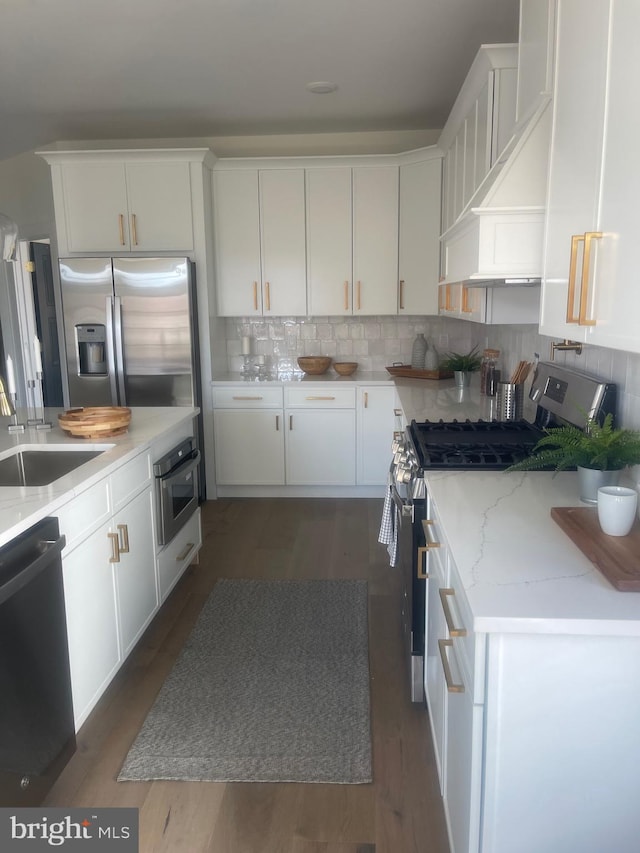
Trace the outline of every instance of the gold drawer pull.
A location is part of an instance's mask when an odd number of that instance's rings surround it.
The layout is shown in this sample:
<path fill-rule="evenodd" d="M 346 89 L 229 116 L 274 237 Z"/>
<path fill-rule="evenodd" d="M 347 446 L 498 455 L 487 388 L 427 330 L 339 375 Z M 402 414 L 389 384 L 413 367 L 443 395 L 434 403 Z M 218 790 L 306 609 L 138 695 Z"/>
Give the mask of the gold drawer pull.
<path fill-rule="evenodd" d="M 231 399 L 238 401 L 258 401 L 264 399 L 262 396 L 237 396 L 233 395 Z"/>
<path fill-rule="evenodd" d="M 430 577 L 426 569 L 426 556 L 430 546 L 426 546 L 419 546 L 417 550 L 417 578 L 426 580 Z"/>
<path fill-rule="evenodd" d="M 178 556 L 177 554 L 176 561 L 181 563 L 187 557 L 191 550 L 195 547 L 194 543 L 187 543 L 184 548 Z"/>
<path fill-rule="evenodd" d="M 440 588 L 439 592 L 446 623 L 451 637 L 463 637 L 467 636 L 467 630 L 463 627 L 457 628 L 455 625 L 447 597 L 455 596 L 455 590 L 451 588 Z"/>
<path fill-rule="evenodd" d="M 112 555 L 109 559 L 109 563 L 116 563 L 120 562 L 119 541 L 119 537 L 117 533 L 108 533 L 107 536 L 111 540 L 112 550 Z"/>
<path fill-rule="evenodd" d="M 432 529 L 433 521 L 427 519 L 423 519 L 422 524 L 423 530 L 426 542 L 426 548 L 429 550 L 435 548 L 439 548 L 442 544 L 432 538 Z"/>
<path fill-rule="evenodd" d="M 448 692 L 462 693 L 465 692 L 464 684 L 458 684 L 454 682 L 448 658 L 446 649 L 453 646 L 453 640 L 438 639 L 438 646 Z"/>
<path fill-rule="evenodd" d="M 304 400 L 311 401 L 331 401 L 336 399 L 335 396 L 307 396 Z"/>
<path fill-rule="evenodd" d="M 579 325 L 586 326 L 596 326 L 596 319 L 587 318 L 591 254 L 592 239 L 601 239 L 603 236 L 602 232 L 586 232 L 584 236 L 584 250 L 579 312 Z"/>
<path fill-rule="evenodd" d="M 128 528 L 127 524 L 117 524 L 117 529 L 119 532 L 119 538 L 118 545 L 120 553 L 129 553 L 129 545 Z M 120 534 L 122 534 L 122 545 L 120 542 Z"/>

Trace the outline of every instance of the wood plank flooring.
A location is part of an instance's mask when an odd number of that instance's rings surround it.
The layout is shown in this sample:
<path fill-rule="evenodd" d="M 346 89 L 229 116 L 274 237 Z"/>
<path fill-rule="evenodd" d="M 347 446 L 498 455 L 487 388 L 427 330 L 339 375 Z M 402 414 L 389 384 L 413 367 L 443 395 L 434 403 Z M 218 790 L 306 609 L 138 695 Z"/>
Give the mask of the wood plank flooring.
<path fill-rule="evenodd" d="M 386 550 L 376 542 L 383 502 L 379 500 L 289 499 L 223 499 L 202 505 L 204 542 L 199 564 L 189 568 L 78 735 L 78 750 L 50 793 L 46 806 L 131 806 L 140 809 L 140 853 L 449 853 L 426 710 L 409 702 L 408 664 L 402 651 L 399 575 L 388 567 Z M 371 695 L 374 782 L 367 785 L 264 783 L 115 782 L 116 776 L 129 748 L 217 579 L 222 578 L 361 578 L 369 581 Z"/>

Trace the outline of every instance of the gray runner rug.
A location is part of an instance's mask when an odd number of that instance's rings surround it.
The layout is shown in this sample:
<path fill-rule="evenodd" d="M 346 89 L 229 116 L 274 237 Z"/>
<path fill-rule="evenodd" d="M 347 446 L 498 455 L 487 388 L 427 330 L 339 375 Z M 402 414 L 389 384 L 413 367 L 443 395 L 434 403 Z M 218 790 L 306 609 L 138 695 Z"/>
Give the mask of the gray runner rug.
<path fill-rule="evenodd" d="M 117 781 L 148 780 L 365 783 L 371 781 L 371 757 L 367 608 L 367 581 L 353 580 L 219 580 L 127 755 Z"/>

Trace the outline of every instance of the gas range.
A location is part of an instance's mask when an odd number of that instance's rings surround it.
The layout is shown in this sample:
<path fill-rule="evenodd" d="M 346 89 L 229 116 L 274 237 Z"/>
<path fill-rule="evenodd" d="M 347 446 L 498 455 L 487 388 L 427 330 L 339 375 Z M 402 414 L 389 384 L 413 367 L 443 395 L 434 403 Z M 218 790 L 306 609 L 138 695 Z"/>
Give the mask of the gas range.
<path fill-rule="evenodd" d="M 524 420 L 503 422 L 493 421 L 470 421 L 432 422 L 428 421 L 419 423 L 413 420 L 408 428 L 408 432 L 417 467 L 422 470 L 466 470 L 470 469 L 485 470 L 503 470 L 529 455 L 544 433 L 541 429 Z"/>

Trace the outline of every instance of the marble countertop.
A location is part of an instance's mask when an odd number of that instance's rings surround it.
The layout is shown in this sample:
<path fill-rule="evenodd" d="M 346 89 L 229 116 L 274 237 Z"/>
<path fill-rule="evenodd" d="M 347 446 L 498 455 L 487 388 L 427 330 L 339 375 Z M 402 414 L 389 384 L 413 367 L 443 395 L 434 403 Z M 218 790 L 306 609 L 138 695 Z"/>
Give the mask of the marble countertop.
<path fill-rule="evenodd" d="M 617 591 L 599 572 L 549 515 L 553 506 L 581 506 L 576 472 L 554 474 L 547 472 L 466 472 L 427 472 L 425 480 L 474 617 L 474 630 L 481 632 L 559 633 L 640 636 L 640 593 Z"/>
<path fill-rule="evenodd" d="M 46 409 L 46 420 L 52 421 L 53 429 L 44 431 L 28 426 L 23 433 L 9 433 L 6 428 L 11 419 L 0 417 L 0 459 L 17 446 L 38 449 L 52 445 L 76 446 L 86 450 L 98 449 L 106 451 L 48 486 L 26 487 L 18 486 L 0 487 L 0 547 L 48 515 L 54 515 L 57 509 L 150 445 L 164 434 L 194 418 L 200 409 L 188 407 L 144 408 L 132 408 L 132 418 L 128 431 L 124 435 L 95 441 L 70 437 L 57 426 L 57 416 L 63 409 Z"/>

